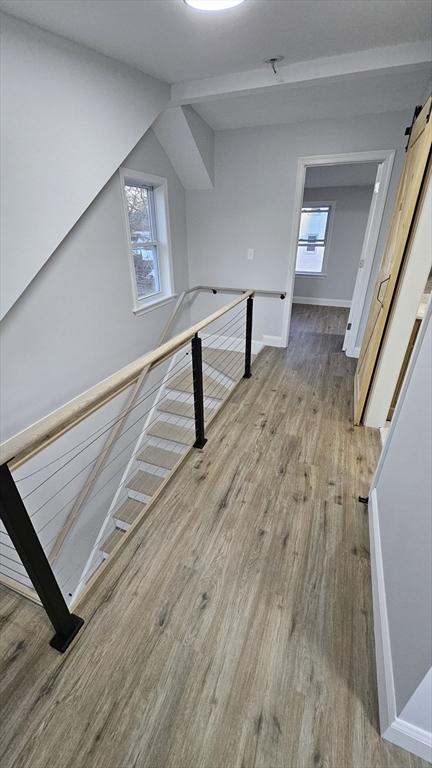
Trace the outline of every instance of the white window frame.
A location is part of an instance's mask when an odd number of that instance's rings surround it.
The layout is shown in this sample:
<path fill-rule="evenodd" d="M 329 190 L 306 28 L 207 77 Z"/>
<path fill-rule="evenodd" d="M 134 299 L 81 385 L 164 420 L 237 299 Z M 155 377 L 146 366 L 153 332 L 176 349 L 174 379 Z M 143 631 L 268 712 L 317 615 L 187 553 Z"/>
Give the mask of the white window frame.
<path fill-rule="evenodd" d="M 336 205 L 336 201 L 332 200 L 328 200 L 319 202 L 311 201 L 307 200 L 302 202 L 301 211 L 305 208 L 312 208 L 329 207 L 329 212 L 324 242 L 324 254 L 321 272 L 295 271 L 295 276 L 311 278 L 327 278 L 327 268 L 335 215 Z M 297 264 L 297 255 L 299 243 L 300 225 L 300 219 L 299 221 L 299 228 L 297 238 L 296 261 Z"/>
<path fill-rule="evenodd" d="M 137 316 L 168 301 L 175 297 L 172 258 L 167 179 L 162 177 L 122 167 L 119 171 L 120 184 L 125 228 L 125 240 L 127 249 L 131 281 L 133 302 L 132 310 Z M 152 207 L 150 213 L 153 219 L 157 241 L 141 244 L 156 246 L 160 281 L 160 292 L 143 298 L 138 298 L 133 251 L 134 244 L 132 244 L 126 196 L 124 190 L 125 184 L 152 187 Z"/>

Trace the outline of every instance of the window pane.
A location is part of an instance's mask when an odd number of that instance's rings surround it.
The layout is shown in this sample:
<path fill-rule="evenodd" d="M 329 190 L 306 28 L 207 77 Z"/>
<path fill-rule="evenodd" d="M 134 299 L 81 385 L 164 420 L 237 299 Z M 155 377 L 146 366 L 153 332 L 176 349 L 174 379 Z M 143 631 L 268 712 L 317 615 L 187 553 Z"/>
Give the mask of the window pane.
<path fill-rule="evenodd" d="M 297 252 L 296 271 L 300 272 L 321 273 L 323 264 L 325 246 L 315 246 L 299 245 Z"/>
<path fill-rule="evenodd" d="M 127 204 L 131 238 L 132 243 L 139 243 L 151 241 L 156 239 L 152 230 L 150 210 L 150 198 L 151 190 L 146 187 L 140 186 L 125 185 L 125 191 Z"/>
<path fill-rule="evenodd" d="M 324 242 L 329 212 L 329 207 L 324 208 L 306 209 L 302 209 L 301 215 L 299 236 L 299 240 L 313 241 L 318 239 Z"/>
<path fill-rule="evenodd" d="M 160 280 L 156 246 L 147 246 L 133 247 L 133 252 L 137 293 L 138 300 L 150 295 L 155 294 L 160 292 Z"/>

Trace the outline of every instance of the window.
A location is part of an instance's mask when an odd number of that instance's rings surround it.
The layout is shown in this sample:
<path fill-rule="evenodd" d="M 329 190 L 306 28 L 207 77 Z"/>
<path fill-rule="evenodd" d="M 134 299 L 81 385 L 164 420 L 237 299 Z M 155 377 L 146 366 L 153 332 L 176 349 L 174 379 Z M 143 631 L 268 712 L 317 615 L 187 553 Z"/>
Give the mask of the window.
<path fill-rule="evenodd" d="M 296 273 L 306 275 L 324 275 L 326 262 L 326 249 L 328 244 L 329 226 L 331 215 L 332 206 L 330 204 L 322 205 L 313 205 L 302 207 L 298 241 L 296 265 Z"/>
<path fill-rule="evenodd" d="M 122 169 L 120 174 L 124 197 L 134 305 L 134 311 L 138 312 L 148 306 L 170 297 L 172 282 L 167 215 L 167 200 L 166 179 L 133 172 Z"/>
<path fill-rule="evenodd" d="M 131 243 L 134 265 L 137 297 L 138 301 L 146 297 L 160 293 L 160 281 L 158 259 L 157 234 L 155 225 L 153 188 L 149 186 L 141 186 L 125 184 L 125 190 Z"/>

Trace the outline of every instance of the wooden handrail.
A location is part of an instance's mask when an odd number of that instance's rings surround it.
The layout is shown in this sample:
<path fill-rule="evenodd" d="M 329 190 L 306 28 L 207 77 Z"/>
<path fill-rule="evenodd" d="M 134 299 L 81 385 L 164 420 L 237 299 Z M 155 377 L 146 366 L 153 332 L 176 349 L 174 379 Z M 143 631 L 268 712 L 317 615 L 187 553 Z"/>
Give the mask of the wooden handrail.
<path fill-rule="evenodd" d="M 144 369 L 154 367 L 186 344 L 197 333 L 254 294 L 254 290 L 248 290 L 210 315 L 155 349 L 140 357 L 50 414 L 8 440 L 0 446 L 0 464 L 8 463 L 10 469 L 13 470 L 38 453 L 127 388 L 137 380 Z"/>
<path fill-rule="evenodd" d="M 214 293 L 246 293 L 247 289 L 231 287 L 210 286 L 204 285 L 194 286 L 190 291 L 206 291 Z M 277 297 L 281 299 L 286 299 L 286 291 L 278 291 L 271 289 L 253 289 L 253 294 L 256 296 L 262 296 Z"/>

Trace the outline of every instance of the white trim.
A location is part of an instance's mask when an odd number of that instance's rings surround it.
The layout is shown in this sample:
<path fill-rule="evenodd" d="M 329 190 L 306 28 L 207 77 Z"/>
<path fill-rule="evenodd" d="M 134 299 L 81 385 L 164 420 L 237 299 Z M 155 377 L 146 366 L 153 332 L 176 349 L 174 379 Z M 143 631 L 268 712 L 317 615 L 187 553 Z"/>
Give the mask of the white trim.
<path fill-rule="evenodd" d="M 375 644 L 380 727 L 381 735 L 385 732 L 396 716 L 396 704 L 390 639 L 385 590 L 384 572 L 380 536 L 378 508 L 378 499 L 375 487 L 370 491 L 368 507 L 370 546 L 372 587 L 374 622 Z"/>
<path fill-rule="evenodd" d="M 178 294 L 172 294 L 171 296 L 161 297 L 153 301 L 148 303 L 144 306 L 133 308 L 133 313 L 138 317 L 148 313 L 156 309 L 169 303 L 178 297 Z"/>
<path fill-rule="evenodd" d="M 348 320 L 351 325 L 351 329 L 346 331 L 343 348 L 348 356 L 353 356 L 352 352 L 355 346 L 361 346 L 361 339 L 358 339 L 359 328 L 364 308 L 368 287 L 376 250 L 389 187 L 395 152 L 389 150 L 387 159 L 379 165 L 361 252 L 359 263 L 364 265 L 358 268 L 352 299 L 351 311 Z"/>
<path fill-rule="evenodd" d="M 295 277 L 319 279 L 322 278 L 327 278 L 328 276 L 327 272 L 299 272 L 295 271 Z"/>
<path fill-rule="evenodd" d="M 127 248 L 133 300 L 132 311 L 137 315 L 142 314 L 147 308 L 162 304 L 175 296 L 170 226 L 167 179 L 156 175 L 121 167 L 119 173 L 124 225 L 125 239 Z M 125 183 L 138 182 L 153 187 L 155 226 L 157 238 L 157 253 L 161 291 L 146 298 L 139 300 L 137 296 L 136 281 L 130 234 L 127 206 L 124 191 Z"/>
<path fill-rule="evenodd" d="M 354 320 L 349 320 L 352 324 L 350 337 L 354 340 L 348 345 L 348 338 L 345 345 L 348 356 L 353 356 L 352 351 L 357 341 L 358 327 L 364 304 L 371 270 L 373 263 L 387 195 L 396 150 L 372 150 L 328 155 L 303 156 L 298 158 L 293 210 L 291 226 L 291 233 L 288 250 L 287 291 L 286 301 L 283 312 L 283 330 L 282 335 L 284 347 L 288 344 L 291 310 L 294 288 L 298 234 L 305 181 L 307 167 L 325 165 L 377 162 L 383 165 L 382 180 L 370 211 L 361 257 L 364 261 L 361 280 L 362 284 L 354 293 L 353 299 L 358 305 L 355 310 L 351 309 Z"/>
<path fill-rule="evenodd" d="M 380 535 L 377 492 L 374 486 L 369 497 L 369 525 L 374 625 L 380 728 L 380 732 L 384 739 L 420 757 L 425 760 L 432 761 L 432 734 L 398 717 L 397 715 L 393 668 L 385 589 L 384 573 Z"/>
<path fill-rule="evenodd" d="M 360 354 L 361 348 L 360 346 L 357 346 L 349 350 L 345 350 L 345 354 L 349 357 L 354 358 L 358 358 Z"/>
<path fill-rule="evenodd" d="M 336 307 L 340 307 L 349 308 L 351 305 L 351 301 L 343 299 L 318 298 L 314 297 L 309 297 L 293 296 L 292 302 L 296 304 L 302 304 L 322 306 Z"/>
<path fill-rule="evenodd" d="M 278 348 L 283 347 L 283 341 L 281 336 L 276 336 L 263 334 L 262 340 L 265 347 L 266 346 L 276 347 Z"/>
<path fill-rule="evenodd" d="M 428 325 L 432 320 L 432 304 L 430 303 L 415 344 L 393 417 L 378 463 L 371 485 L 369 497 L 369 525 L 375 644 L 376 654 L 378 695 L 381 733 L 385 739 L 427 760 L 432 761 L 432 734 L 405 721 L 397 716 L 392 659 L 386 600 L 384 574 L 380 536 L 377 485 L 391 445 L 401 410 L 411 382 L 416 363 Z"/>
<path fill-rule="evenodd" d="M 432 762 L 432 734 L 408 722 L 397 717 L 382 735 L 388 741 L 412 753 L 426 761 Z"/>

